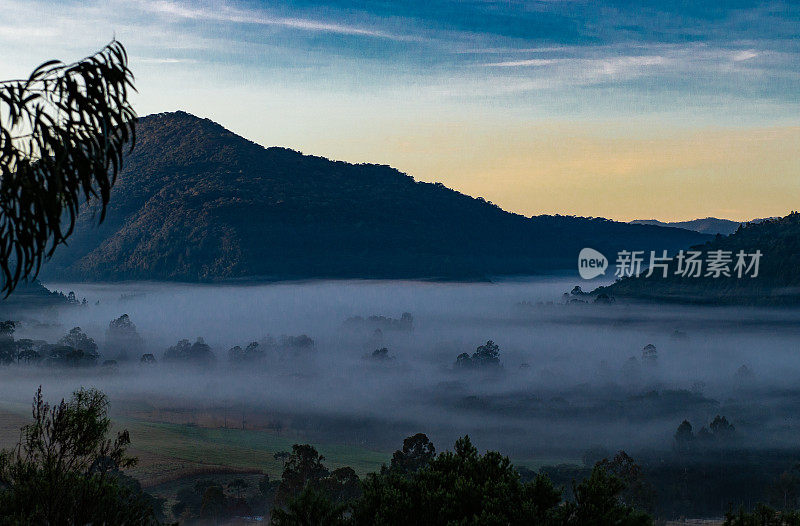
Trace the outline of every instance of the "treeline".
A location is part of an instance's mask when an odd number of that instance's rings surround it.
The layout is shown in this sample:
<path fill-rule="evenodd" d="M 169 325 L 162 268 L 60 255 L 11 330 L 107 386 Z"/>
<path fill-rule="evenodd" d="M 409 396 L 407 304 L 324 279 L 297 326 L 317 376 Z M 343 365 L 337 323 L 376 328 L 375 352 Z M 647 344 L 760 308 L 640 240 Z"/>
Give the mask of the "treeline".
<path fill-rule="evenodd" d="M 274 482 L 266 475 L 258 482 L 258 492 L 249 499 L 242 498 L 242 491 L 248 484 L 242 479 L 235 479 L 226 485 L 210 480 L 199 480 L 193 488 L 180 491 L 171 512 L 184 524 L 203 524 L 224 522 L 267 514 L 273 526 L 318 525 L 443 525 L 447 524 L 516 525 L 581 525 L 592 524 L 643 525 L 652 524 L 652 517 L 628 503 L 631 488 L 639 483 L 630 475 L 635 467 L 631 459 L 599 462 L 584 480 L 572 483 L 571 498 L 566 500 L 563 489 L 554 485 L 545 474 L 525 479 L 507 457 L 493 450 L 481 454 L 467 435 L 457 440 L 452 451 L 438 453 L 426 435 L 419 433 L 404 440 L 402 448 L 394 452 L 390 463 L 361 480 L 351 467 L 343 467 L 332 470 L 325 465 L 325 458 L 310 444 L 295 444 L 290 452 L 278 453 L 285 464 L 280 480 Z"/>
<path fill-rule="evenodd" d="M 110 322 L 105 337 L 105 352 L 101 354 L 97 343 L 79 327 L 75 327 L 53 344 L 45 340 L 25 338 L 15 339 L 16 322 L 9 320 L 0 322 L 0 365 L 18 364 L 77 367 L 88 367 L 100 365 L 113 369 L 120 362 L 137 361 L 146 365 L 153 364 L 161 360 L 166 363 L 209 366 L 217 362 L 217 356 L 201 336 L 192 343 L 189 339 L 182 339 L 165 350 L 158 359 L 153 353 L 142 352 L 146 349 L 144 341 L 138 333 L 135 325 L 126 313 Z M 291 356 L 314 349 L 314 339 L 304 334 L 295 336 L 284 335 L 277 339 L 268 335 L 260 340 L 251 342 L 243 349 L 237 345 L 226 352 L 229 361 L 233 364 L 258 361 L 272 354 Z"/>
<path fill-rule="evenodd" d="M 638 451 L 636 464 L 626 454 L 618 454 L 613 460 L 626 475 L 627 486 L 624 494 L 627 502 L 660 518 L 675 519 L 682 517 L 706 518 L 733 517 L 755 517 L 766 510 L 772 510 L 775 517 L 790 517 L 792 510 L 800 510 L 800 450 L 745 448 L 735 426 L 723 415 L 717 415 L 708 424 L 697 427 L 685 420 L 676 427 L 671 451 Z M 539 472 L 545 474 L 556 484 L 569 488 L 570 482 L 589 476 L 595 464 L 611 457 L 609 450 L 600 447 L 587 450 L 583 457 L 583 465 L 567 464 L 544 466 Z M 763 524 L 760 522 L 733 522 L 738 525 Z M 523 471 L 523 476 L 533 476 L 532 472 Z M 785 523 L 762 522 L 768 525 Z"/>
<path fill-rule="evenodd" d="M 774 488 L 773 509 L 763 504 L 736 502 L 728 497 L 747 487 L 754 497 L 763 478 L 743 465 L 773 467 L 779 460 L 761 452 L 745 459 L 727 445 L 735 429 L 720 415 L 708 427 L 719 449 L 687 449 L 678 444 L 692 433 L 683 422 L 676 433 L 676 447 L 672 457 L 649 458 L 646 454 L 641 465 L 623 451 L 611 456 L 599 451 L 587 453 L 585 468 L 544 468 L 538 472 L 516 465 L 496 450 L 480 453 L 467 435 L 457 440 L 452 450 L 438 453 L 433 443 L 422 432 L 407 438 L 383 468 L 361 479 L 351 467 L 328 468 L 322 455 L 310 444 L 295 444 L 290 452 L 276 452 L 273 457 L 284 465 L 279 481 L 262 474 L 254 494 L 245 478 L 235 478 L 226 484 L 211 479 L 197 481 L 192 488 L 181 489 L 168 513 L 182 524 L 214 524 L 234 520 L 256 520 L 267 515 L 273 526 L 314 525 L 430 525 L 445 524 L 640 525 L 653 524 L 653 517 L 720 516 L 719 506 L 727 507 L 725 523 L 732 526 L 799 524 L 800 468 L 784 471 Z M 45 402 L 40 388 L 34 399 L 31 424 L 23 426 L 17 447 L 0 452 L 0 524 L 162 524 L 166 518 L 165 501 L 145 493 L 137 481 L 123 473 L 138 461 L 126 453 L 131 440 L 127 430 L 112 434 L 107 399 L 101 391 L 80 389 L 71 399 L 52 406 Z M 713 505 L 704 509 L 696 504 L 702 500 Z"/>

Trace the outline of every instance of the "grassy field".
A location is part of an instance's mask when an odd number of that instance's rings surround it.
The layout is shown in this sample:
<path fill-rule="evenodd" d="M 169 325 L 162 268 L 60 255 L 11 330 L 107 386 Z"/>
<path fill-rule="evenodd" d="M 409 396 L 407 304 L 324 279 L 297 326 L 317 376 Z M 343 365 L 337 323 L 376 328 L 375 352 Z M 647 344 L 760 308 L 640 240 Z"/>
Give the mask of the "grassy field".
<path fill-rule="evenodd" d="M 173 479 L 205 472 L 265 473 L 278 479 L 282 471 L 282 464 L 274 459 L 273 454 L 280 451 L 290 451 L 294 440 L 276 435 L 264 430 L 210 428 L 188 425 L 154 422 L 124 418 L 116 420 L 117 427 L 129 429 L 132 441 L 131 452 L 140 458 L 140 464 L 131 472 L 148 487 Z M 382 463 L 388 461 L 390 455 L 365 449 L 332 444 L 313 444 L 326 459 L 326 465 L 332 469 L 343 466 L 350 466 L 361 475 L 378 469 Z"/>
<path fill-rule="evenodd" d="M 133 443 L 128 451 L 139 459 L 138 465 L 128 472 L 148 488 L 160 486 L 188 477 L 234 474 L 267 474 L 272 478 L 279 478 L 283 468 L 282 463 L 274 459 L 273 454 L 280 451 L 291 451 L 292 444 L 299 441 L 267 430 L 255 429 L 240 429 L 204 427 L 196 425 L 152 421 L 142 418 L 116 415 L 112 418 L 116 429 L 128 429 Z M 390 454 L 346 445 L 313 443 L 325 457 L 327 466 L 332 469 L 349 465 L 361 475 L 379 469 L 381 464 L 388 461 Z M 30 420 L 30 406 L 25 404 L 0 403 L 0 448 L 10 448 L 18 442 L 20 428 Z"/>

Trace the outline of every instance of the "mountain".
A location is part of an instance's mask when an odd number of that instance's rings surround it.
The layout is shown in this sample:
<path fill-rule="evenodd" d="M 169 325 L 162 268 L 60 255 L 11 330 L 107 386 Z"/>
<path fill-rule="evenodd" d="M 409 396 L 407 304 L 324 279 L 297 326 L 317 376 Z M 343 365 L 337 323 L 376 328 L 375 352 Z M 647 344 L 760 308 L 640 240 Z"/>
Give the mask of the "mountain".
<path fill-rule="evenodd" d="M 714 235 L 718 234 L 725 235 L 733 234 L 742 223 L 725 219 L 711 217 L 686 221 L 670 222 L 663 222 L 655 219 L 645 220 L 637 220 L 631 221 L 631 224 L 638 224 L 653 225 L 657 226 L 682 228 L 706 234 Z M 766 219 L 753 219 L 750 223 L 756 223 L 764 221 Z"/>
<path fill-rule="evenodd" d="M 608 252 L 624 249 L 672 249 L 706 240 L 708 236 L 679 229 L 612 222 L 604 219 L 563 216 L 526 217 L 510 213 L 480 198 L 473 198 L 438 184 L 420 182 L 386 165 L 341 163 L 283 148 L 264 148 L 229 131 L 214 122 L 181 112 L 144 116 L 137 127 L 137 143 L 113 189 L 106 220 L 98 227 L 92 209 L 83 210 L 68 247 L 59 247 L 42 276 L 61 279 L 102 280 L 144 279 L 194 281 L 245 278 L 270 279 L 326 278 L 418 278 L 477 279 L 500 275 L 522 275 L 576 268 L 578 251 L 586 245 Z"/>
<path fill-rule="evenodd" d="M 593 294 L 605 294 L 616 297 L 651 300 L 717 304 L 800 304 L 800 213 L 794 212 L 784 218 L 770 219 L 743 225 L 728 237 L 717 237 L 707 243 L 690 248 L 702 252 L 705 260 L 709 252 L 721 250 L 731 254 L 731 276 L 706 276 L 708 268 L 704 267 L 699 277 L 676 275 L 678 262 L 674 261 L 670 264 L 667 278 L 656 272 L 649 278 L 643 276 L 621 279 L 611 286 L 598 288 Z M 733 270 L 739 251 L 747 255 L 760 252 L 758 276 L 752 277 L 753 271 L 739 278 Z M 745 258 L 748 265 L 752 259 Z"/>

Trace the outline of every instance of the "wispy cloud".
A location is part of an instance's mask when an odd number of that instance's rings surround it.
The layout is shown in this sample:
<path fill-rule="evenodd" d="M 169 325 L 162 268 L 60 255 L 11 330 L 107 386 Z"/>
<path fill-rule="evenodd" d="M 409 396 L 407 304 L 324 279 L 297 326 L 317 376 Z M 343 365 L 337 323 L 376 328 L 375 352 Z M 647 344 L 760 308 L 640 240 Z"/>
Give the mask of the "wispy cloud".
<path fill-rule="evenodd" d="M 187 63 L 189 64 L 198 62 L 197 60 L 188 58 L 160 57 L 141 57 L 133 56 L 130 61 L 146 64 L 174 64 Z"/>
<path fill-rule="evenodd" d="M 758 57 L 759 55 L 758 53 L 752 50 L 745 50 L 738 52 L 733 55 L 732 60 L 737 62 L 746 61 Z"/>
<path fill-rule="evenodd" d="M 197 20 L 223 22 L 239 24 L 250 24 L 274 26 L 306 31 L 326 32 L 345 35 L 369 37 L 401 41 L 418 40 L 418 38 L 408 35 L 395 34 L 378 29 L 368 28 L 353 25 L 302 18 L 276 16 L 264 10 L 258 9 L 246 9 L 235 8 L 224 4 L 213 8 L 196 7 L 181 3 L 162 0 L 155 1 L 149 0 L 141 0 L 137 3 L 143 9 L 150 12 L 177 18 Z"/>
<path fill-rule="evenodd" d="M 487 63 L 482 65 L 488 67 L 519 67 L 542 66 L 551 65 L 559 62 L 555 59 L 529 59 L 527 60 L 522 60 L 510 61 Z"/>

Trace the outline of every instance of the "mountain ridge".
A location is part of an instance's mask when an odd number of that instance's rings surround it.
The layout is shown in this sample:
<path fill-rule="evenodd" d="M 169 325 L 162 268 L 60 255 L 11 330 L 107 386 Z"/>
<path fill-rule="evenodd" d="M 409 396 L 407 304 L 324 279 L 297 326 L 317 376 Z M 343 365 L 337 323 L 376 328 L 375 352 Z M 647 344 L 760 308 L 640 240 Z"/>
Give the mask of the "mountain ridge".
<path fill-rule="evenodd" d="M 644 220 L 642 219 L 630 221 L 631 224 L 641 224 L 668 227 L 682 228 L 706 234 L 714 235 L 718 234 L 723 235 L 729 235 L 735 232 L 740 225 L 752 223 L 759 223 L 772 218 L 762 218 L 754 219 L 749 221 L 741 222 L 713 217 L 706 217 L 691 220 L 683 221 L 664 222 L 659 220 L 653 219 Z"/>
<path fill-rule="evenodd" d="M 417 182 L 413 177 L 385 165 L 344 163 L 277 147 L 265 148 L 234 133 L 214 122 L 183 112 L 154 114 L 139 119 L 136 147 L 128 157 L 112 192 L 106 221 L 97 228 L 93 208 L 84 208 L 68 247 L 61 247 L 44 269 L 44 277 L 86 280 L 155 280 L 208 281 L 261 277 L 272 279 L 342 278 L 482 279 L 490 276 L 531 274 L 574 268 L 580 248 L 594 245 L 603 249 L 672 249 L 706 240 L 707 236 L 679 229 L 618 223 L 600 218 L 578 218 L 570 216 L 524 216 L 508 212 L 480 198 L 473 198 L 437 183 Z"/>

